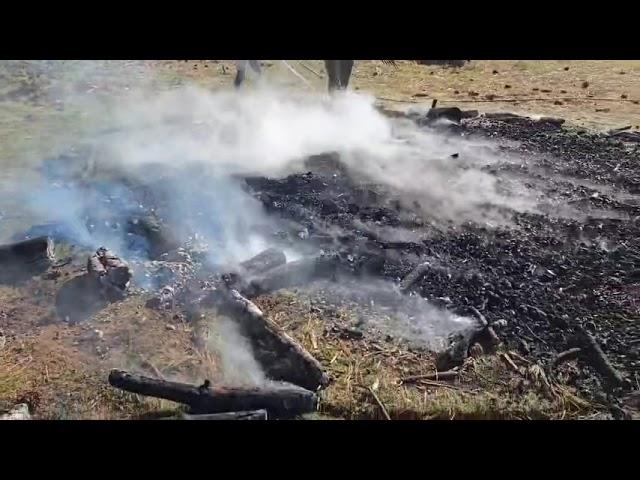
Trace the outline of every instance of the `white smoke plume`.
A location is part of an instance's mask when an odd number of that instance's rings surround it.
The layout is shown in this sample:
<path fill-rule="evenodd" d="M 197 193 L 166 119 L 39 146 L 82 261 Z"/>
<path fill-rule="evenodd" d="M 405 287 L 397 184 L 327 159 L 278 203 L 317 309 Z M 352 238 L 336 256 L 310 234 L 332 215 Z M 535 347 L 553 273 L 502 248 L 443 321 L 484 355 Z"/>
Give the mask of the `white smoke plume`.
<path fill-rule="evenodd" d="M 518 210 L 532 210 L 535 202 L 520 191 L 509 193 L 502 191 L 498 179 L 481 169 L 499 160 L 499 156 L 491 145 L 446 137 L 420 129 L 412 123 L 393 121 L 376 111 L 373 97 L 349 92 L 333 96 L 311 93 L 301 95 L 268 87 L 235 91 L 211 91 L 192 85 L 159 92 L 148 88 L 147 82 L 133 82 L 126 94 L 116 98 L 89 95 L 92 90 L 108 91 L 108 82 L 94 84 L 86 79 L 100 76 L 105 65 L 88 63 L 77 70 L 70 69 L 54 83 L 51 92 L 69 106 L 81 109 L 87 123 L 94 132 L 77 140 L 91 153 L 87 175 L 104 179 L 102 193 L 108 192 L 109 204 L 105 207 L 95 196 L 78 186 L 55 185 L 46 179 L 23 196 L 24 213 L 46 221 L 64 221 L 75 241 L 93 249 L 104 244 L 122 254 L 129 253 L 126 239 L 113 225 L 87 232 L 84 213 L 99 206 L 113 210 L 124 218 L 138 208 L 142 212 L 148 206 L 135 204 L 120 187 L 119 178 L 133 178 L 150 184 L 163 177 L 170 179 L 163 187 L 168 204 L 166 213 L 180 224 L 178 233 L 184 240 L 196 232 L 210 244 L 214 262 L 240 262 L 269 246 L 269 241 L 258 233 L 256 228 L 269 223 L 259 202 L 242 191 L 233 177 L 252 174 L 275 176 L 298 171 L 307 156 L 336 151 L 354 174 L 385 186 L 411 201 L 418 199 L 426 214 L 437 219 L 461 222 L 469 220 L 500 221 L 500 216 L 488 216 L 486 204 Z M 425 338 L 439 337 L 451 327 L 465 322 L 437 311 L 426 310 L 413 333 Z M 229 365 L 247 364 L 246 348 L 238 347 L 226 356 Z M 438 332 L 431 332 L 429 325 L 437 326 Z"/>

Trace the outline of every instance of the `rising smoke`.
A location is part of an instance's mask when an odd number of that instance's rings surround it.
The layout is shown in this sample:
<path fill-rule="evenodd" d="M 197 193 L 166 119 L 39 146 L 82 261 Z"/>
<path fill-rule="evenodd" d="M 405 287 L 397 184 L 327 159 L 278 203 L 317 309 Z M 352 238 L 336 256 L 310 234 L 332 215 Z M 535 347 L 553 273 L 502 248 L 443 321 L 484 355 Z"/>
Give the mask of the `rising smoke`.
<path fill-rule="evenodd" d="M 352 173 L 388 187 L 410 201 L 417 200 L 431 218 L 453 221 L 505 221 L 502 217 L 487 213 L 486 204 L 526 211 L 534 209 L 533 199 L 503 191 L 495 177 L 481 170 L 500 158 L 492 146 L 462 139 L 449 138 L 418 129 L 413 123 L 389 120 L 375 109 L 373 97 L 348 92 L 331 98 L 310 92 L 302 96 L 264 86 L 253 90 L 212 92 L 196 86 L 185 86 L 162 92 L 150 91 L 146 85 L 132 85 L 123 101 L 87 96 L 95 85 L 86 80 L 81 96 L 67 76 L 61 76 L 50 92 L 84 110 L 87 121 L 94 125 L 93 134 L 78 139 L 85 154 L 79 157 L 90 162 L 74 183 L 57 182 L 46 176 L 25 194 L 21 204 L 30 217 L 66 225 L 65 236 L 81 246 L 94 249 L 104 244 L 126 258 L 140 255 L 141 248 L 122 227 L 127 218 L 151 208 L 125 187 L 132 181 L 149 187 L 164 200 L 158 208 L 182 242 L 197 236 L 209 245 L 212 263 L 237 263 L 269 247 L 269 238 L 259 233 L 273 221 L 266 217 L 260 203 L 242 191 L 236 177 L 253 174 L 276 176 L 298 171 L 308 156 L 337 151 Z M 444 334 L 465 324 L 463 320 L 421 303 L 421 314 L 387 327 L 407 336 L 416 336 L 432 347 Z M 261 379 L 244 346 L 226 350 L 227 371 L 236 378 L 232 365 L 244 365 L 254 383 Z M 99 76 L 100 68 L 88 62 L 80 70 L 83 77 Z M 237 333 L 221 323 L 230 347 Z M 368 286 L 373 297 L 388 286 L 372 285 Z M 101 219 L 102 225 L 94 225 L 93 217 Z"/>

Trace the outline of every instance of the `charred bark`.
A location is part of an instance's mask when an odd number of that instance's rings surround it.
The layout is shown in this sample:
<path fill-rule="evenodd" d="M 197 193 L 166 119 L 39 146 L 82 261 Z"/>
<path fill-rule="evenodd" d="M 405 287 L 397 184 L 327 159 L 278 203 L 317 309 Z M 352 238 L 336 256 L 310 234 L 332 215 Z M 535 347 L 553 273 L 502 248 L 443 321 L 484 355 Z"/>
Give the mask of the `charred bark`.
<path fill-rule="evenodd" d="M 251 388 L 239 388 L 219 386 L 211 386 L 206 381 L 204 386 L 197 387 L 189 384 L 160 380 L 128 373 L 120 370 L 112 370 L 109 376 L 110 385 L 128 392 L 160 398 L 184 404 L 189 406 L 192 414 L 208 414 L 256 410 L 265 409 L 271 417 L 288 417 L 317 410 L 317 396 L 312 392 L 293 385 L 270 386 Z"/>
<path fill-rule="evenodd" d="M 54 244 L 52 239 L 47 236 L 44 236 L 0 246 L 0 279 L 5 280 L 18 279 L 25 275 L 29 276 L 46 270 L 52 263 L 54 259 Z"/>
<path fill-rule="evenodd" d="M 581 354 L 605 379 L 612 387 L 622 387 L 628 383 L 625 379 L 613 366 L 594 337 L 582 328 L 580 328 L 576 337 L 576 341 L 580 346 L 582 350 Z"/>
<path fill-rule="evenodd" d="M 263 315 L 262 311 L 252 302 L 235 290 L 230 290 L 222 288 L 211 292 L 204 303 L 210 303 L 224 313 L 239 322 L 242 332 L 250 339 L 256 359 L 262 366 L 267 376 L 274 380 L 289 382 L 309 390 L 315 391 L 328 384 L 328 376 L 323 370 L 322 366 L 310 353 L 273 321 Z"/>
<path fill-rule="evenodd" d="M 97 280 L 98 285 L 102 287 L 104 294 L 109 298 L 120 298 L 129 285 L 133 273 L 128 264 L 112 252 L 101 246 L 87 261 L 87 270 L 90 276 Z"/>

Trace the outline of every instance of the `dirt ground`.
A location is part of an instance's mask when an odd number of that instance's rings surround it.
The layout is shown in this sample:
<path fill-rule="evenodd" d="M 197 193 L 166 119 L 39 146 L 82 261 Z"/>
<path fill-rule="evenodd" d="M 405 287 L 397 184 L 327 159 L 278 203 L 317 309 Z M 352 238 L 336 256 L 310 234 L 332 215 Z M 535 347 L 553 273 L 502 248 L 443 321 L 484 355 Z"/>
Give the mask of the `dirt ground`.
<path fill-rule="evenodd" d="M 82 272 L 83 264 L 72 263 L 54 268 L 59 276 L 34 278 L 19 286 L 0 285 L 0 410 L 24 401 L 29 404 L 36 418 L 57 419 L 100 418 L 139 418 L 158 410 L 176 410 L 177 405 L 118 392 L 105 382 L 110 368 L 123 368 L 198 383 L 205 378 L 216 379 L 220 369 L 215 354 L 204 354 L 192 345 L 193 327 L 172 312 L 165 313 L 146 308 L 143 298 L 133 297 L 94 313 L 89 320 L 72 326 L 61 322 L 54 306 L 61 286 Z M 371 419 L 455 419 L 610 418 L 610 407 L 592 398 L 587 399 L 574 387 L 548 377 L 538 361 L 504 346 L 496 354 L 467 359 L 455 381 L 423 381 L 404 383 L 406 377 L 435 371 L 433 355 L 381 337 L 346 338 L 343 331 L 352 325 L 354 312 L 347 306 L 338 308 L 303 290 L 287 290 L 258 298 L 255 303 L 318 358 L 333 381 L 321 395 L 321 418 Z M 386 108 L 398 110 L 429 105 L 436 98 L 439 106 L 455 105 L 484 112 L 504 111 L 565 118 L 569 124 L 600 131 L 627 125 L 640 132 L 640 61 L 474 61 L 460 69 L 400 62 L 397 68 L 374 61 L 358 61 L 352 87 L 374 94 Z M 63 93 L 47 90 L 46 73 L 25 69 L 0 72 L 0 103 L 7 108 L 0 116 L 0 159 L 7 168 L 2 178 L 29 176 L 29 167 L 91 127 L 79 108 L 56 101 Z M 125 95 L 139 81 L 160 90 L 193 81 L 210 89 L 230 88 L 234 76 L 233 62 L 208 60 L 130 62 L 126 67 L 131 81 L 122 83 L 122 77 L 106 79 L 89 71 L 83 84 L 75 86 L 85 94 Z M 267 61 L 266 77 L 277 84 L 303 91 L 307 87 L 278 61 Z M 318 91 L 326 87 L 321 61 L 288 61 Z M 2 206 L 3 219 L 8 229 L 14 228 L 9 206 Z M 567 370 L 580 368 L 570 363 Z"/>
<path fill-rule="evenodd" d="M 400 60 L 397 68 L 378 61 L 356 61 L 352 82 L 352 88 L 372 93 L 388 108 L 403 110 L 413 106 L 428 107 L 435 98 L 441 106 L 452 106 L 489 112 L 508 111 L 521 114 L 562 117 L 574 124 L 596 129 L 608 129 L 630 125 L 640 129 L 640 61 L 525 61 L 473 61 L 460 68 L 422 65 Z M 211 87 L 230 85 L 235 71 L 232 62 L 184 61 L 180 62 L 160 62 L 159 66 L 177 77 L 189 78 Z M 322 61 L 304 61 L 288 60 L 289 64 L 316 90 L 324 90 L 327 84 Z M 269 61 L 265 74 L 282 85 L 302 89 L 309 88 L 277 61 Z"/>

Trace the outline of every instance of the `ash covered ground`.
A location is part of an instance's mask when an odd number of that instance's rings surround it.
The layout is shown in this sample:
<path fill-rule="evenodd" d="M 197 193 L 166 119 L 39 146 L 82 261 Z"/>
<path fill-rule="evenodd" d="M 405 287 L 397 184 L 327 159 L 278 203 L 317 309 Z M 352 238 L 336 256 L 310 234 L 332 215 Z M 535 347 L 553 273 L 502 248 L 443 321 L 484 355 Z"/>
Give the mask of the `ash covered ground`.
<path fill-rule="evenodd" d="M 487 166 L 485 170 L 509 180 L 516 178 L 539 197 L 539 207 L 551 213 L 506 212 L 510 224 L 496 227 L 469 222 L 459 225 L 429 224 L 418 205 L 408 206 L 402 197 L 386 189 L 354 182 L 337 157 L 326 156 L 308 161 L 308 172 L 280 179 L 252 178 L 246 182 L 270 213 L 301 223 L 307 241 L 321 249 L 340 252 L 340 260 L 367 279 L 376 275 L 397 283 L 421 262 L 430 261 L 432 268 L 413 288 L 414 293 L 461 315 L 472 315 L 470 307 L 475 307 L 491 322 L 501 321 L 500 337 L 511 347 L 548 365 L 559 352 L 574 346 L 571 342 L 577 326 L 592 332 L 615 364 L 635 383 L 640 365 L 640 327 L 637 320 L 638 278 L 638 214 L 638 146 L 621 142 L 602 135 L 568 130 L 554 125 L 523 119 L 506 123 L 482 118 L 463 121 L 461 130 L 446 135 L 492 138 L 507 145 L 500 150 L 508 161 Z M 573 381 L 585 388 L 600 390 L 598 376 L 586 363 Z M 366 304 L 377 295 L 367 295 L 366 285 L 359 289 L 356 282 L 351 290 Z M 411 232 L 411 239 L 388 238 L 403 231 Z M 454 153 L 448 162 L 459 162 Z"/>
<path fill-rule="evenodd" d="M 343 132 L 339 128 L 355 124 L 361 107 L 333 106 L 334 112 L 315 115 L 269 102 L 261 106 L 281 114 L 279 122 L 264 124 L 246 119 L 241 107 L 237 120 L 258 132 L 256 142 L 244 130 L 214 129 L 215 142 L 200 139 L 212 134 L 189 116 L 151 125 L 150 132 L 120 138 L 109 131 L 97 144 L 111 155 L 133 161 L 128 166 L 101 161 L 105 152 L 81 149 L 43 162 L 43 184 L 24 202 L 42 218 L 53 221 L 14 235 L 14 240 L 45 234 L 73 248 L 65 253 L 72 261 L 65 274 L 76 278 L 42 277 L 31 280 L 26 291 L 48 291 L 56 300 L 55 314 L 47 317 L 50 323 L 91 324 L 104 304 L 70 284 L 82 275 L 87 253 L 105 244 L 133 266 L 135 274 L 128 296 L 147 299 L 168 283 L 196 290 L 231 267 L 269 247 L 283 249 L 289 261 L 309 257 L 329 258 L 336 271 L 328 277 L 307 276 L 294 285 L 335 308 L 346 302 L 358 308 L 360 320 L 345 333 L 384 342 L 401 339 L 419 350 L 443 350 L 450 334 L 467 329 L 479 311 L 494 328 L 507 349 L 517 351 L 526 359 L 550 368 L 557 354 L 574 346 L 577 331 L 589 331 L 627 381 L 613 390 L 616 395 L 638 388 L 640 353 L 637 301 L 640 290 L 638 232 L 640 175 L 635 167 L 640 151 L 637 145 L 603 135 L 561 127 L 554 123 L 524 119 L 495 120 L 481 117 L 463 120 L 459 126 L 418 127 L 411 118 L 391 120 L 365 113 L 370 122 Z M 565 380 L 587 395 L 599 398 L 612 390 L 589 362 L 579 360 L 579 368 L 569 369 Z M 271 139 L 284 137 L 292 118 L 304 124 L 298 130 L 316 128 L 308 139 L 277 143 Z M 404 293 L 397 291 L 402 280 L 420 264 L 427 262 L 425 274 Z M 171 310 L 172 322 L 187 321 L 178 307 Z M 199 147 L 209 147 L 211 158 L 198 158 Z M 6 330 L 25 328 L 9 318 Z M 267 168 L 257 168 L 255 161 L 264 154 Z M 41 284 L 57 278 L 55 291 Z"/>

